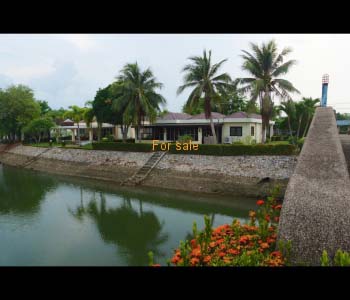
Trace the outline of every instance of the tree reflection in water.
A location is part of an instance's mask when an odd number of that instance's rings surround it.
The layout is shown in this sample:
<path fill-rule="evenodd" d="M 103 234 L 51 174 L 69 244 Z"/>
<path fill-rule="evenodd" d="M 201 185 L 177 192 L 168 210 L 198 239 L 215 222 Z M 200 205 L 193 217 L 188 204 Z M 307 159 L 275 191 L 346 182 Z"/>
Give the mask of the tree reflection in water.
<path fill-rule="evenodd" d="M 0 166 L 0 214 L 36 214 L 39 210 L 41 201 L 44 200 L 47 192 L 55 188 L 57 184 L 52 178 L 38 174 L 33 174 L 32 172 L 25 170 L 18 171 L 17 169 Z"/>
<path fill-rule="evenodd" d="M 126 256 L 129 265 L 140 266 L 148 264 L 148 252 L 152 250 L 156 258 L 164 257 L 166 254 L 160 251 L 160 246 L 168 240 L 168 235 L 162 232 L 164 224 L 159 221 L 156 215 L 152 211 L 143 211 L 142 201 L 139 199 L 138 209 L 133 208 L 130 197 L 120 195 L 123 199 L 122 206 L 115 208 L 108 208 L 106 204 L 106 199 L 103 193 L 98 193 L 98 198 L 94 192 L 92 198 L 87 205 L 84 204 L 82 190 L 81 191 L 81 199 L 80 204 L 74 211 L 70 210 L 74 217 L 81 221 L 86 216 L 92 218 L 96 224 L 102 238 L 105 242 L 117 245 L 119 250 Z"/>

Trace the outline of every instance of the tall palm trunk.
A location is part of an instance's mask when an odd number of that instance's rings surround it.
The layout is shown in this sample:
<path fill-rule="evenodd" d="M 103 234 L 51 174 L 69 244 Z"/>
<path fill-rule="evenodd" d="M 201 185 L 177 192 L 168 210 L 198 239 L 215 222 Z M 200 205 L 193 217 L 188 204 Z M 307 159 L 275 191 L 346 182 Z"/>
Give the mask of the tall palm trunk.
<path fill-rule="evenodd" d="M 213 121 L 211 110 L 211 100 L 209 96 L 209 95 L 206 94 L 205 97 L 205 116 L 207 117 L 209 116 L 210 123 L 212 135 L 213 137 L 214 143 L 217 144 L 218 142 L 215 130 L 215 127 Z"/>
<path fill-rule="evenodd" d="M 297 133 L 296 137 L 299 138 L 300 129 L 302 120 L 302 115 L 299 119 Z"/>
<path fill-rule="evenodd" d="M 218 140 L 217 142 L 217 138 L 214 125 L 212 117 L 212 115 L 210 115 L 210 124 L 213 137 L 214 143 L 217 144 Z"/>

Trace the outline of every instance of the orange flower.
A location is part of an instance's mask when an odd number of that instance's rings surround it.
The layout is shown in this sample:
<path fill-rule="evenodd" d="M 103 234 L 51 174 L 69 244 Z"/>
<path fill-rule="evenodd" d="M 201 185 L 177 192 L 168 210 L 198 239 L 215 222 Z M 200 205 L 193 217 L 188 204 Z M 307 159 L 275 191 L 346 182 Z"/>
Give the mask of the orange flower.
<path fill-rule="evenodd" d="M 260 247 L 263 249 L 269 248 L 269 244 L 267 243 L 261 243 Z"/>
<path fill-rule="evenodd" d="M 224 242 L 224 239 L 220 239 L 216 241 L 217 246 L 218 245 Z"/>
<path fill-rule="evenodd" d="M 223 250 L 227 247 L 226 246 L 225 244 L 221 244 L 219 249 L 222 250 Z"/>
<path fill-rule="evenodd" d="M 274 209 L 279 210 L 283 207 L 282 206 L 280 203 L 278 206 L 277 204 L 274 208 Z"/>
<path fill-rule="evenodd" d="M 191 256 L 198 257 L 201 255 L 201 251 L 200 247 L 193 249 L 191 253 Z"/>
<path fill-rule="evenodd" d="M 190 243 L 191 243 L 192 248 L 195 248 L 197 246 L 197 242 L 196 239 L 192 239 Z"/>
<path fill-rule="evenodd" d="M 210 242 L 209 245 L 211 248 L 215 247 L 216 246 L 216 242 Z"/>
<path fill-rule="evenodd" d="M 274 219 L 275 222 L 279 222 L 279 217 L 277 215 Z"/>
<path fill-rule="evenodd" d="M 282 253 L 279 251 L 275 251 L 271 253 L 271 256 L 278 257 L 282 257 Z"/>
<path fill-rule="evenodd" d="M 268 237 L 266 241 L 268 241 L 266 242 L 270 244 L 275 242 L 275 239 Z"/>
<path fill-rule="evenodd" d="M 199 263 L 199 259 L 195 257 L 190 260 L 190 264 L 193 266 Z"/>
<path fill-rule="evenodd" d="M 178 256 L 174 256 L 171 260 L 171 261 L 173 264 L 177 264 L 180 260 L 180 257 Z"/>
<path fill-rule="evenodd" d="M 235 255 L 239 254 L 239 251 L 236 249 L 229 249 L 227 252 L 230 254 Z"/>
<path fill-rule="evenodd" d="M 203 262 L 208 263 L 211 261 L 211 257 L 212 256 L 208 255 L 204 257 Z"/>
<path fill-rule="evenodd" d="M 223 257 L 227 254 L 225 252 L 221 251 L 218 253 L 219 257 Z"/>
<path fill-rule="evenodd" d="M 265 219 L 267 222 L 270 222 L 270 217 L 271 216 L 267 215 L 266 214 Z"/>
<path fill-rule="evenodd" d="M 255 203 L 259 206 L 260 206 L 264 204 L 265 203 L 264 200 L 259 200 Z"/>

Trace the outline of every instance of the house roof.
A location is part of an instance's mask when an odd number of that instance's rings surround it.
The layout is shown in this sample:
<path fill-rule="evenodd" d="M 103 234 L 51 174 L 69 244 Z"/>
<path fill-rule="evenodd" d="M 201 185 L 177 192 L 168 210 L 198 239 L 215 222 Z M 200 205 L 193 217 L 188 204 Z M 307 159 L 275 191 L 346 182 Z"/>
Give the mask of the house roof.
<path fill-rule="evenodd" d="M 227 118 L 251 118 L 260 119 L 262 118 L 261 115 L 252 113 L 250 114 L 249 114 L 245 112 L 239 111 L 241 112 L 236 112 L 231 114 L 227 116 L 224 117 Z"/>
<path fill-rule="evenodd" d="M 169 112 L 163 116 L 158 118 L 158 120 L 186 120 L 191 118 L 191 115 L 190 115 L 186 113 L 181 113 Z"/>
<path fill-rule="evenodd" d="M 194 115 L 190 117 L 190 119 L 195 120 L 201 120 L 206 119 L 205 114 L 206 113 L 202 113 L 200 114 Z M 224 117 L 226 116 L 224 115 L 216 112 L 212 112 L 211 114 L 213 119 L 225 118 Z"/>

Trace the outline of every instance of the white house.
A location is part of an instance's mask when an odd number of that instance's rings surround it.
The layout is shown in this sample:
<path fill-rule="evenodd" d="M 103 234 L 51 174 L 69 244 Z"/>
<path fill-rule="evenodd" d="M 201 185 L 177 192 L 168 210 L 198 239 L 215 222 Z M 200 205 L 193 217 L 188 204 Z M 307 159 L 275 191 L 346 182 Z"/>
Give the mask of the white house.
<path fill-rule="evenodd" d="M 156 119 L 156 123 L 145 125 L 141 128 L 141 138 L 142 142 L 157 140 L 168 142 L 172 142 L 178 140 L 180 136 L 187 135 L 191 136 L 194 143 L 202 144 L 206 142 L 205 137 L 211 136 L 211 129 L 209 119 L 206 119 L 204 113 L 196 115 L 191 115 L 184 113 L 174 113 L 170 112 L 163 116 Z M 244 112 L 237 112 L 227 116 L 219 113 L 213 112 L 212 114 L 214 125 L 219 143 L 231 143 L 235 141 L 243 141 L 247 139 L 255 140 L 258 144 L 262 141 L 262 120 L 261 115 L 255 114 L 248 114 Z M 270 120 L 270 128 L 269 135 L 273 136 L 273 128 L 274 122 Z"/>
<path fill-rule="evenodd" d="M 158 140 L 166 142 L 173 142 L 178 140 L 180 136 L 192 136 L 192 142 L 200 144 L 207 143 L 206 137 L 211 136 L 210 119 L 206 119 L 204 113 L 196 115 L 191 115 L 184 113 L 176 113 L 170 112 L 165 115 L 157 118 L 156 122 L 153 123 L 145 122 L 141 129 L 141 142 L 152 142 L 152 140 Z M 214 112 L 212 113 L 214 125 L 219 143 L 226 143 L 230 144 L 236 141 L 254 140 L 259 144 L 262 139 L 262 120 L 261 115 L 255 114 L 248 114 L 244 112 L 237 112 L 227 116 L 219 113 Z M 73 143 L 77 139 L 78 124 L 68 119 L 61 124 L 53 129 L 61 136 L 72 136 Z M 79 124 L 81 140 L 87 140 L 92 141 L 97 139 L 98 125 L 95 121 L 88 126 L 82 120 Z M 105 137 L 113 135 L 115 139 L 122 139 L 122 135 L 120 125 L 115 126 L 104 122 L 101 129 L 101 137 Z M 130 127 L 127 136 L 129 138 L 137 138 L 137 128 Z M 274 122 L 270 120 L 270 136 L 273 136 L 273 128 Z"/>

